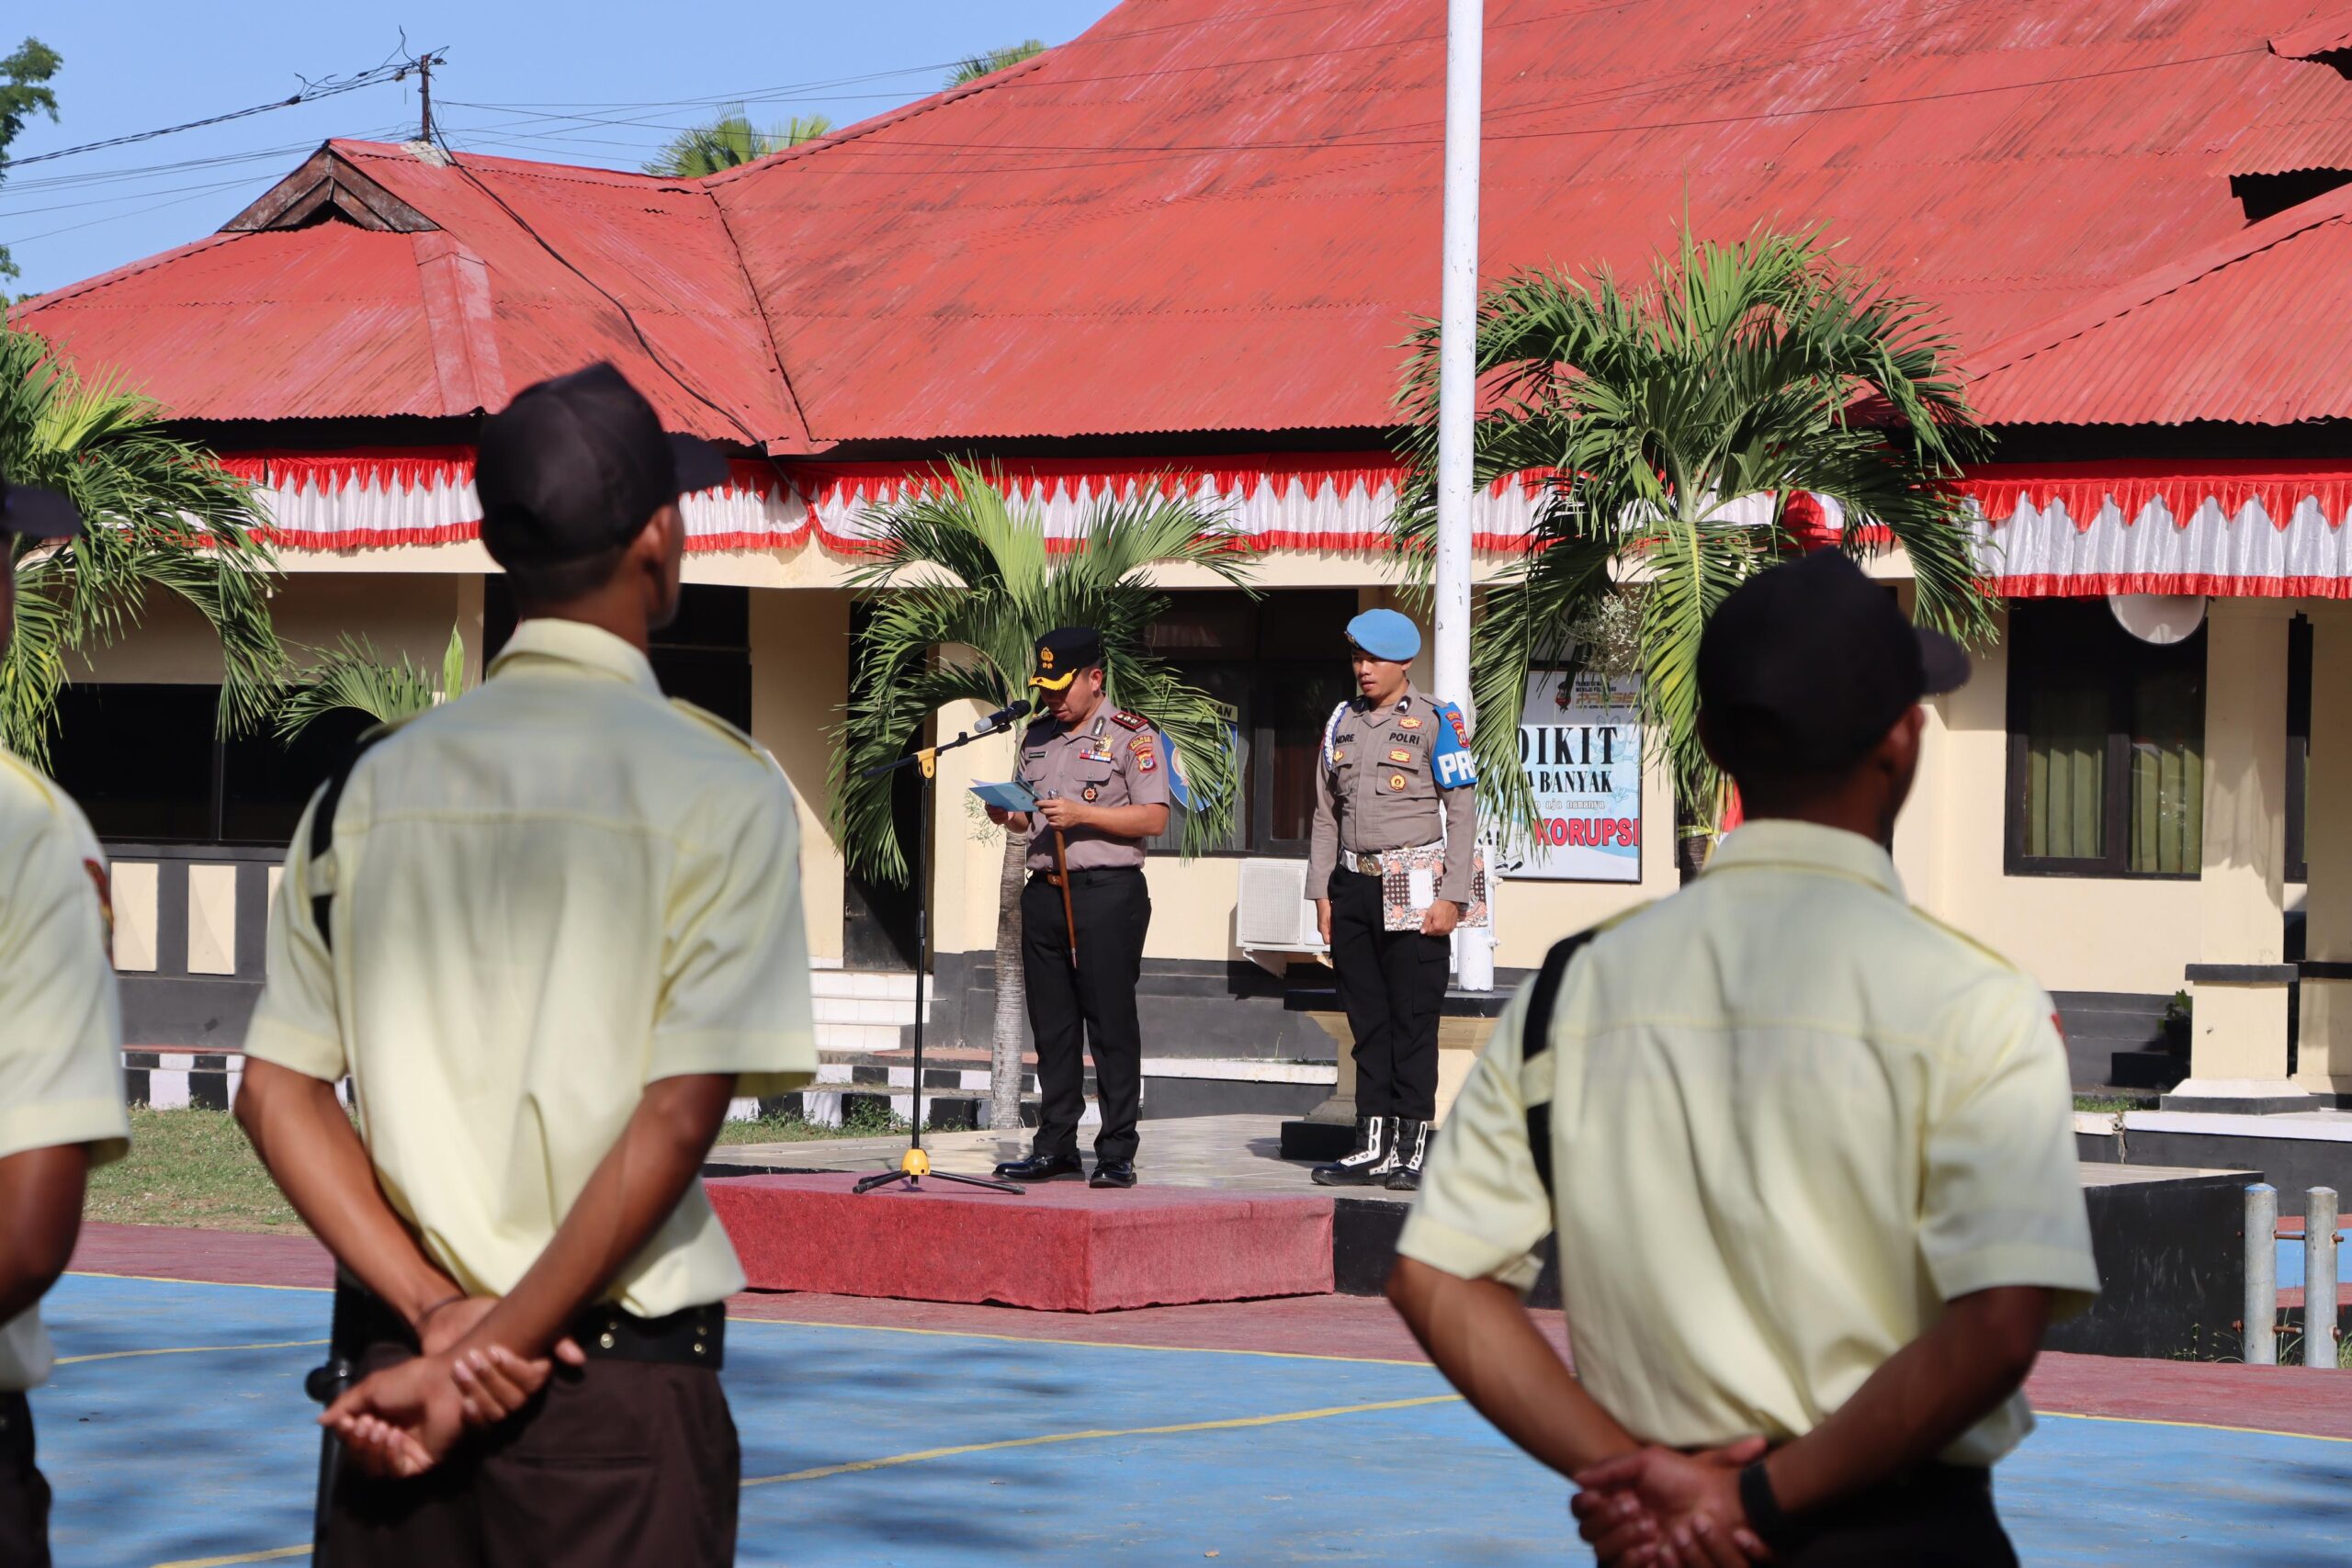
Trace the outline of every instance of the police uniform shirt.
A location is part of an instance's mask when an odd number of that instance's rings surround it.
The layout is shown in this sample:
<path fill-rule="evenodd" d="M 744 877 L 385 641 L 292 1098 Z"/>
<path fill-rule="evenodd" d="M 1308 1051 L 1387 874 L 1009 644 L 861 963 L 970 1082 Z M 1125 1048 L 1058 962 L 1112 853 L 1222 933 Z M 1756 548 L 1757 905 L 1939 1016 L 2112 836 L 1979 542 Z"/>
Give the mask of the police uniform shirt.
<path fill-rule="evenodd" d="M 573 621 L 524 622 L 478 689 L 409 723 L 368 750 L 349 778 L 322 862 L 311 863 L 307 819 L 291 846 L 270 930 L 267 982 L 245 1043 L 249 1055 L 331 1082 L 349 1072 L 364 1138 L 388 1200 L 420 1233 L 426 1253 L 469 1292 L 508 1293 L 540 1254 L 654 1079 L 736 1073 L 741 1096 L 778 1095 L 813 1077 L 815 1043 L 793 792 L 768 753 L 716 718 L 664 699 L 645 657 L 612 635 Z M 696 1182 L 607 1294 L 628 1311 L 649 1317 L 721 1300 L 745 1281 L 734 1251 Z M 313 925 L 311 896 L 331 892 L 332 953 Z"/>
<path fill-rule="evenodd" d="M 1394 706 L 1374 711 L 1362 696 L 1340 705 L 1325 726 L 1318 768 L 1307 880 L 1308 897 L 1324 898 L 1340 851 L 1363 853 L 1422 846 L 1445 839 L 1448 850 L 1436 896 L 1467 908 L 1472 894 L 1476 829 L 1476 778 L 1464 720 L 1455 705 L 1434 701 L 1410 685 Z"/>
<path fill-rule="evenodd" d="M 93 1168 L 119 1159 L 128 1151 L 130 1132 L 121 1070 L 119 1003 L 110 956 L 107 862 L 83 814 L 63 793 L 20 760 L 0 750 L 0 1158 L 46 1147 L 87 1144 Z M 52 1361 L 51 1349 L 36 1305 L 0 1326 L 0 1393 L 19 1393 L 44 1381 Z"/>
<path fill-rule="evenodd" d="M 1694 1450 L 1759 1433 L 1778 1442 L 1804 1435 L 1841 1406 L 1878 1367 L 1932 1324 L 1945 1301 L 1996 1286 L 2051 1287 L 2062 1317 L 2083 1308 L 2098 1289 L 2074 1144 L 2069 1073 L 2051 1000 L 2028 976 L 1908 907 L 1887 852 L 1860 835 L 1770 819 L 1738 828 L 1693 886 L 1600 932 L 1574 960 L 1557 996 L 1547 1049 L 1522 1065 L 1525 988 L 1508 1008 L 1449 1116 L 1398 1250 L 1451 1274 L 1532 1285 L 1536 1244 L 1556 1227 L 1565 1314 L 1579 1380 L 1639 1439 Z M 2019 1393 L 1945 1451 L 1949 1462 L 1989 1466 L 2031 1429 L 2030 1410 Z M 1555 1201 L 1548 1203 L 1528 1145 L 1527 1106 L 1549 1100 Z"/>
<path fill-rule="evenodd" d="M 1018 781 L 1038 798 L 1062 797 L 1107 807 L 1169 805 L 1170 795 L 1159 736 L 1147 720 L 1105 703 L 1086 722 L 1068 730 L 1051 717 L 1032 724 L 1023 734 Z M 1146 857 L 1141 838 L 1114 836 L 1091 826 L 1065 831 L 1067 866 L 1073 870 L 1143 865 Z M 1032 814 L 1028 867 L 1035 872 L 1055 868 L 1053 831 L 1041 814 Z"/>

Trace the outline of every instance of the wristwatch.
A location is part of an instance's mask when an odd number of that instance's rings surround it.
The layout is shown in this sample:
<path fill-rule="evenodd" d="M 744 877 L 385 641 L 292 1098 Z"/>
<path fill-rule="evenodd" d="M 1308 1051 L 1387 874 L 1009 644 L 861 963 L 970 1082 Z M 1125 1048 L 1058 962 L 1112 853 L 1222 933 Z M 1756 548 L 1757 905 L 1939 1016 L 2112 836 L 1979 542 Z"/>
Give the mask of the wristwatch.
<path fill-rule="evenodd" d="M 1744 1467 L 1738 1477 L 1738 1495 L 1751 1531 L 1776 1552 L 1786 1551 L 1794 1544 L 1798 1533 L 1791 1518 L 1781 1510 L 1764 1461 L 1759 1459 Z"/>

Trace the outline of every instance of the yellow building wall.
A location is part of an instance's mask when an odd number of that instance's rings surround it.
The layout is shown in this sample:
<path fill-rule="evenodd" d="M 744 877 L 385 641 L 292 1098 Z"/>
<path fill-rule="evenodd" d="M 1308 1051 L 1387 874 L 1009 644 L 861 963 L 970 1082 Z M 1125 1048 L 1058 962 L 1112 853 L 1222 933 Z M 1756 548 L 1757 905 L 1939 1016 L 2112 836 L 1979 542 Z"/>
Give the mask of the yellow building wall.
<path fill-rule="evenodd" d="M 748 595 L 752 675 L 751 733 L 777 758 L 795 791 L 801 826 L 801 875 L 811 956 L 838 964 L 842 955 L 845 863 L 828 825 L 831 733 L 847 690 L 850 595 L 842 590 L 758 590 Z"/>

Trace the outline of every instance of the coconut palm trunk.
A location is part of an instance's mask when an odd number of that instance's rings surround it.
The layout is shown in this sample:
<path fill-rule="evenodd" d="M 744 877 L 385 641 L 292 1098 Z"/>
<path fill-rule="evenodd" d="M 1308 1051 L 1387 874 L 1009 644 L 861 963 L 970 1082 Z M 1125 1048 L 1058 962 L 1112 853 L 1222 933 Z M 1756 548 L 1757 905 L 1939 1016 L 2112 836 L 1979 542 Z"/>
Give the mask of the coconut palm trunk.
<path fill-rule="evenodd" d="M 1000 873 L 1000 898 L 995 948 L 994 1011 L 991 1042 L 991 1089 L 989 1126 L 994 1131 L 1017 1133 L 1022 1126 L 1023 1050 L 1025 1039 L 1025 973 L 1022 958 L 1023 921 L 1020 900 L 1026 875 L 1026 844 L 1023 836 L 1008 830 Z"/>

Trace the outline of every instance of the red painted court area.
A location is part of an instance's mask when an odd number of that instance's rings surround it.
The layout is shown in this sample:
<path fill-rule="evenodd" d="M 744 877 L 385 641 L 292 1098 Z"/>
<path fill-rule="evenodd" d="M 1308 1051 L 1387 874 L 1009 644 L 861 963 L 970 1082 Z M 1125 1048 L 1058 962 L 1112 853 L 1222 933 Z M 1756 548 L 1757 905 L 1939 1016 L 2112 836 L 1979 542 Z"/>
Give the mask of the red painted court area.
<path fill-rule="evenodd" d="M 1011 1339 L 1423 1362 L 1426 1359 L 1383 1299 L 1324 1295 L 1085 1314 L 817 1294 L 747 1292 L 729 1301 L 730 1314 L 743 1318 L 876 1329 L 999 1337 Z M 2049 1353 L 2041 1358 L 2028 1391 L 2037 1410 L 2088 1416 L 2187 1424 L 2352 1440 L 2352 1376 L 2293 1367 L 2253 1368 L 2236 1364 L 2133 1359 Z M 324 1289 L 332 1284 L 332 1267 L 324 1249 L 306 1235 L 263 1235 L 86 1224 L 71 1268 L 77 1272 L 217 1283 Z M 1555 1338 L 1566 1338 L 1560 1314 L 1537 1314 Z M 326 1305 L 321 1301 L 320 1333 L 325 1332 Z"/>

